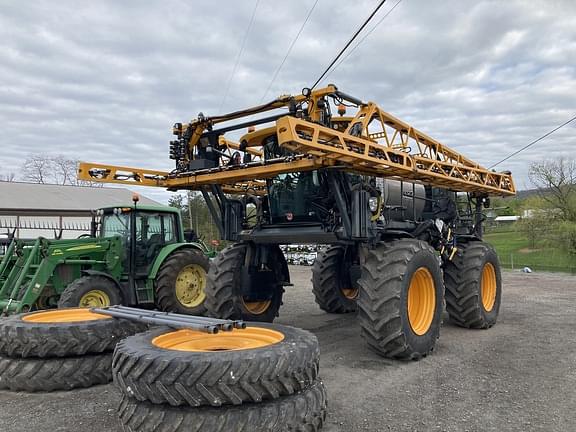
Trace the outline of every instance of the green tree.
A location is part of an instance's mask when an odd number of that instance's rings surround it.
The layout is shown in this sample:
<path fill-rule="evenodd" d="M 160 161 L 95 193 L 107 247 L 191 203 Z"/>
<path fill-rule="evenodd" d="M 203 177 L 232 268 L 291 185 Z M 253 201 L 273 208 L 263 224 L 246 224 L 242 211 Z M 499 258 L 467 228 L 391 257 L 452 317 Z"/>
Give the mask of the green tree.
<path fill-rule="evenodd" d="M 193 230 L 199 238 L 213 246 L 213 241 L 217 241 L 220 248 L 224 243 L 220 241 L 220 233 L 213 221 L 207 205 L 202 195 L 197 192 L 190 192 L 186 194 L 174 194 L 169 200 L 169 205 L 176 208 L 180 209 L 181 214 L 185 230 Z"/>
<path fill-rule="evenodd" d="M 576 160 L 563 158 L 532 163 L 530 167 L 529 174 L 529 178 L 532 183 L 537 188 L 539 196 L 547 205 L 551 212 L 555 212 L 560 216 L 561 220 L 572 222 L 576 222 Z"/>

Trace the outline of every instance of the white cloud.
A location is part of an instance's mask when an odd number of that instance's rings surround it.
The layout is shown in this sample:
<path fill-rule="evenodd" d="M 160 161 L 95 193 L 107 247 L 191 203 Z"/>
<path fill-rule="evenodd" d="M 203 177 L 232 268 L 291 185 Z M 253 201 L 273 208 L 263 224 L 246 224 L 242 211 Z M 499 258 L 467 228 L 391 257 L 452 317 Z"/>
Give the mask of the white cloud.
<path fill-rule="evenodd" d="M 0 0 L 0 172 L 17 172 L 27 153 L 64 154 L 91 161 L 163 169 L 172 168 L 167 153 L 171 124 L 192 119 L 199 111 L 213 115 L 219 106 L 255 2 L 165 1 L 161 2 L 107 1 L 77 3 L 70 0 L 31 2 L 25 8 L 16 2 Z M 449 0 L 440 3 L 421 0 L 404 0 L 342 65 L 324 81 L 336 83 L 342 90 L 379 103 L 384 109 L 482 164 L 490 165 L 571 117 L 576 110 L 576 3 L 570 0 L 543 1 Z M 314 0 L 269 1 L 260 4 L 224 109 L 231 110 L 257 103 Z M 375 0 L 357 2 L 320 0 L 308 23 L 268 96 L 299 92 L 302 87 L 310 85 L 376 4 Z M 533 160 L 574 153 L 574 126 L 568 127 L 497 168 L 513 170 L 519 187 L 527 187 L 526 169 Z M 394 4 L 388 1 L 374 22 Z"/>

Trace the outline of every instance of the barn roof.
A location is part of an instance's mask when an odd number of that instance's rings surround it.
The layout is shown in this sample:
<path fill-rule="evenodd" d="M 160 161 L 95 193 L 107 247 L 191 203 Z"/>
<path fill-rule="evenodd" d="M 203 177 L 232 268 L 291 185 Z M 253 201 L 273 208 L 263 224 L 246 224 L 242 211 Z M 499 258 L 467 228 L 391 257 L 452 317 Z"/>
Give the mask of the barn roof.
<path fill-rule="evenodd" d="M 96 187 L 25 183 L 0 181 L 0 214 L 9 215 L 47 216 L 54 215 L 83 216 L 89 214 L 90 210 L 105 207 L 131 204 L 133 192 L 123 188 Z M 139 204 L 146 205 L 158 205 L 159 203 L 141 195 Z"/>

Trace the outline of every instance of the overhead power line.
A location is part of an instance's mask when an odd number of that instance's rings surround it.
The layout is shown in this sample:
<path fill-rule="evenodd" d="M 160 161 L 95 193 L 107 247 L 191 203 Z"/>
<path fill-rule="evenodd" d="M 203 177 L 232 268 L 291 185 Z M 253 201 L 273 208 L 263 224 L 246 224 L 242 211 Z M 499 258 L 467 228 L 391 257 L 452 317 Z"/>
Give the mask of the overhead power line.
<path fill-rule="evenodd" d="M 338 60 L 359 34 L 366 26 L 387 0 L 381 0 L 380 2 L 374 10 L 355 33 L 338 54 L 332 61 L 330 64 L 316 81 L 311 87 L 313 90 Z"/>
<path fill-rule="evenodd" d="M 503 159 L 489 167 L 490 170 L 505 161 L 515 156 L 538 142 L 551 135 L 560 129 L 564 127 L 575 120 L 576 120 L 576 115 L 569 120 L 563 123 L 552 130 L 543 135 L 520 149 L 512 153 Z"/>
<path fill-rule="evenodd" d="M 310 9 L 305 19 L 295 37 L 292 41 L 284 57 L 278 67 L 275 71 L 272 78 L 265 91 L 259 103 L 263 102 L 267 94 L 271 88 L 287 59 L 291 52 L 295 44 L 299 38 L 313 11 L 315 8 L 319 0 L 316 0 Z"/>
<path fill-rule="evenodd" d="M 260 0 L 256 0 L 249 23 L 246 29 L 241 45 L 240 49 L 236 58 L 234 66 L 231 74 L 228 80 L 225 92 L 219 107 L 219 112 L 221 112 L 223 108 L 229 93 L 234 76 L 236 72 L 243 52 L 245 47 L 246 42 L 255 18 L 256 13 Z"/>
<path fill-rule="evenodd" d="M 346 55 L 326 74 L 325 78 L 331 74 L 343 63 L 347 60 L 350 56 L 367 38 L 394 10 L 403 0 L 398 0 L 388 12 L 370 29 Z"/>

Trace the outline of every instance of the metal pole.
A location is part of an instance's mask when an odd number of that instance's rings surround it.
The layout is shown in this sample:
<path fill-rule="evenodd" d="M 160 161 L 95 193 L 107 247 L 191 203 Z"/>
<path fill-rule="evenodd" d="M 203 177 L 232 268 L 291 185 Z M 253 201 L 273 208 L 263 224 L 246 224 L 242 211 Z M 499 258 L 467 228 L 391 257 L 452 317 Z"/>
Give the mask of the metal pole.
<path fill-rule="evenodd" d="M 246 324 L 240 320 L 232 320 L 222 319 L 192 315 L 187 315 L 170 312 L 160 311 L 152 311 L 119 305 L 115 305 L 102 310 L 118 310 L 136 315 L 141 315 L 162 316 L 170 318 L 178 319 L 183 321 L 190 320 L 211 324 L 222 325 L 231 325 L 237 328 L 245 328 Z"/>

